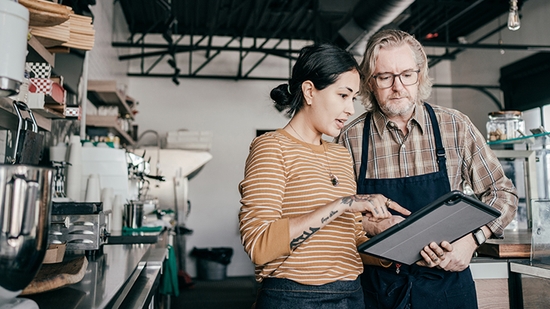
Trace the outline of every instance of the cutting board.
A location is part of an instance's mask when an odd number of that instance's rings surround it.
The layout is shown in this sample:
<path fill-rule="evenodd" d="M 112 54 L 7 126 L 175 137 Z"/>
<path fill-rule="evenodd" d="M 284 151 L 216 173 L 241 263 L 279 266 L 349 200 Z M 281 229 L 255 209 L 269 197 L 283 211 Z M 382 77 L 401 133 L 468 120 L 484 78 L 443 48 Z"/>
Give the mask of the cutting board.
<path fill-rule="evenodd" d="M 26 295 L 44 292 L 62 287 L 66 285 L 73 284 L 81 281 L 84 275 L 88 265 L 88 261 L 84 255 L 75 259 L 55 264 L 43 264 L 41 268 L 31 283 L 22 291 L 21 295 Z"/>
<path fill-rule="evenodd" d="M 476 250 L 480 254 L 500 258 L 530 258 L 531 246 L 531 231 L 505 231 L 504 235 L 504 239 L 489 239 L 481 246 Z"/>

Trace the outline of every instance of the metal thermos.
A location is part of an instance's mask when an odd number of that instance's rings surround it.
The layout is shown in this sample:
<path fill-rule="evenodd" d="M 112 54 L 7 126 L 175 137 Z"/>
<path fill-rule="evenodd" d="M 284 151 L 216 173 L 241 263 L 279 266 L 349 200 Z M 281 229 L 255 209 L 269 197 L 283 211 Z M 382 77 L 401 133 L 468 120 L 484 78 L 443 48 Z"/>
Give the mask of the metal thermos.
<path fill-rule="evenodd" d="M 130 203 L 124 205 L 124 226 L 131 228 L 139 228 L 142 226 L 144 214 L 143 207 L 143 202 L 139 201 L 130 201 Z"/>

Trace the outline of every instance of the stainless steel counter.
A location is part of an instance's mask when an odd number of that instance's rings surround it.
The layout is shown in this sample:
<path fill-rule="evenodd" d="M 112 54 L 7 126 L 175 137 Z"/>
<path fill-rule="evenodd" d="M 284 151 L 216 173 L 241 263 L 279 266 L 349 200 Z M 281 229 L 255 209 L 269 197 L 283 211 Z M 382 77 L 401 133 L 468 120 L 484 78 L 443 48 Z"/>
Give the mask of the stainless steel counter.
<path fill-rule="evenodd" d="M 107 239 L 107 243 L 111 245 L 112 244 L 133 244 L 137 243 L 146 244 L 150 244 L 157 243 L 164 233 L 166 233 L 166 229 L 162 230 L 153 232 L 141 232 L 127 233 L 123 233 L 119 230 L 111 231 L 110 235 Z"/>
<path fill-rule="evenodd" d="M 103 245 L 103 254 L 98 255 L 94 258 L 89 257 L 89 263 L 84 277 L 81 282 L 56 290 L 38 294 L 25 296 L 34 300 L 41 309 L 57 308 L 78 309 L 76 308 L 89 309 L 120 308 L 126 297 L 132 290 L 136 281 L 144 278 L 152 283 L 143 289 L 134 289 L 134 294 L 145 293 L 147 298 L 151 292 L 148 290 L 154 288 L 154 283 L 158 281 L 162 264 L 166 255 L 166 249 L 157 249 L 148 244 L 126 244 L 122 245 Z"/>
<path fill-rule="evenodd" d="M 521 263 L 519 262 L 510 262 L 510 271 L 515 273 L 548 279 L 550 279 L 550 265 L 541 263 L 525 261 Z"/>

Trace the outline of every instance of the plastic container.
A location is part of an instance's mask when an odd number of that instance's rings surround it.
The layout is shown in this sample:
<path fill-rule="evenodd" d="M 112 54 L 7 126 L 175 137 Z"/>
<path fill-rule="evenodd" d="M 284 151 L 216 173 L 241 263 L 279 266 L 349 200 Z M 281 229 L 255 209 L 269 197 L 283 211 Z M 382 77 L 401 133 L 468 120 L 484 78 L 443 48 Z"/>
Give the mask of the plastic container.
<path fill-rule="evenodd" d="M 524 121 L 522 118 L 522 113 L 519 111 L 496 111 L 488 114 L 489 119 L 486 126 L 487 130 L 487 138 L 488 142 L 500 140 L 504 140 L 516 138 L 523 136 L 525 130 Z"/>

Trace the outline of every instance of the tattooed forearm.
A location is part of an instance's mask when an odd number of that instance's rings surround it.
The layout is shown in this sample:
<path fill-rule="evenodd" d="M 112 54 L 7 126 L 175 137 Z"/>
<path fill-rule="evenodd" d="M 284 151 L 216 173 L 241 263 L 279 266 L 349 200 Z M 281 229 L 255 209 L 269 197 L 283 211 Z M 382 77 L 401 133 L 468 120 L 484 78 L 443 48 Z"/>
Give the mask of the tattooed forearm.
<path fill-rule="evenodd" d="M 338 213 L 337 211 L 331 211 L 328 217 L 325 217 L 321 218 L 321 223 L 325 223 L 327 221 L 332 217 Z"/>
<path fill-rule="evenodd" d="M 304 231 L 302 235 L 294 239 L 290 242 L 290 245 L 291 249 L 296 247 L 303 243 L 306 240 L 312 235 L 320 229 L 321 228 L 316 228 L 310 227 L 310 232 L 306 231 Z"/>

